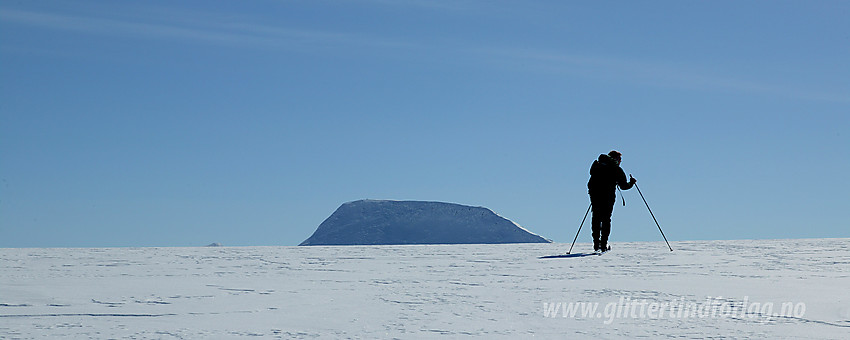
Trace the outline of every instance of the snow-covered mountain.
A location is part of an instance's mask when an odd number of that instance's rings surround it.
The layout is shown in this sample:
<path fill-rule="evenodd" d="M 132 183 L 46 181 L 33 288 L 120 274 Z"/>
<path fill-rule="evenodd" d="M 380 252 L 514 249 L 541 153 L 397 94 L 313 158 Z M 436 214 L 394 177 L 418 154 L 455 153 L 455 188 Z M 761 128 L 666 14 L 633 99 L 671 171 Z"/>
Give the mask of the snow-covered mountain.
<path fill-rule="evenodd" d="M 299 245 L 380 245 L 403 244 L 484 244 L 507 243 L 543 243 L 551 241 L 528 231 L 517 224 L 496 214 L 489 209 L 441 202 L 372 200 L 360 200 L 343 204 L 317 228 L 314 234 Z"/>

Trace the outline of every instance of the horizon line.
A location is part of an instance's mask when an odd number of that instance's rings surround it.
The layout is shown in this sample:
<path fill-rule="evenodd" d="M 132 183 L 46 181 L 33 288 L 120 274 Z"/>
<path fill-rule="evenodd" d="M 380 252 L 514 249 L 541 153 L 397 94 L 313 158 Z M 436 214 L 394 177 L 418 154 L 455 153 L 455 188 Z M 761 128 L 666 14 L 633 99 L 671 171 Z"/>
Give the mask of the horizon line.
<path fill-rule="evenodd" d="M 203 245 L 193 246 L 68 246 L 46 247 L 12 247 L 0 246 L 0 250 L 7 249 L 128 249 L 151 248 L 250 248 L 254 247 L 258 248 L 275 247 L 286 248 L 291 247 L 295 248 L 306 247 L 387 247 L 410 246 L 461 246 L 484 245 L 500 246 L 505 245 L 519 245 L 544 244 L 548 245 L 569 244 L 570 242 L 554 242 L 540 243 L 535 242 L 521 243 L 467 243 L 445 244 L 393 244 L 371 245 L 315 245 L 311 246 L 289 245 L 235 245 L 231 246 L 222 244 L 218 246 Z M 794 240 L 850 240 L 850 237 L 806 237 L 802 238 L 757 238 L 735 239 L 704 239 L 682 240 L 670 241 L 670 243 L 685 242 L 711 242 L 734 241 L 771 241 Z M 620 241 L 615 243 L 625 244 L 632 243 L 650 243 L 663 242 L 663 239 L 658 241 Z M 590 244 L 590 242 L 578 242 L 575 244 Z"/>

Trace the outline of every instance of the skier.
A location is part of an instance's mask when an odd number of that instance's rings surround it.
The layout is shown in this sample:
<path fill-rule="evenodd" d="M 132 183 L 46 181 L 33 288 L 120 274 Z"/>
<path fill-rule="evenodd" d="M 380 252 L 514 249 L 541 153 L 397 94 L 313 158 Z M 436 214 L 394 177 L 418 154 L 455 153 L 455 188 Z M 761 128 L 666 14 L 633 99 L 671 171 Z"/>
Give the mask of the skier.
<path fill-rule="evenodd" d="M 616 199 L 616 195 L 615 190 L 618 185 L 622 190 L 627 190 L 633 187 L 637 179 L 631 178 L 628 182 L 624 172 L 620 166 L 622 156 L 620 152 L 613 150 L 606 154 L 602 154 L 593 163 L 590 169 L 590 178 L 588 184 L 588 192 L 590 197 L 592 208 L 592 216 L 591 225 L 595 251 L 606 251 L 609 249 L 607 243 L 610 232 L 611 224 L 611 217 Z"/>

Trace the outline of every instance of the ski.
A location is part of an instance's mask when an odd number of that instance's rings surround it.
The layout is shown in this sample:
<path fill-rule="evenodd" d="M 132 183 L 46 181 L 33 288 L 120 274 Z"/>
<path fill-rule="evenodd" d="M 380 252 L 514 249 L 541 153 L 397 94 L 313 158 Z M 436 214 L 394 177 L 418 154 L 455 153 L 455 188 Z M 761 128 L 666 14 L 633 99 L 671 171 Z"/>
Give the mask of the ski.
<path fill-rule="evenodd" d="M 566 258 L 584 257 L 591 256 L 600 256 L 606 253 L 611 250 L 610 244 L 605 251 L 600 250 L 596 250 L 592 252 L 586 253 L 571 253 L 556 255 L 542 256 L 538 258 L 540 259 Z"/>
<path fill-rule="evenodd" d="M 578 253 L 564 254 L 556 255 L 542 256 L 538 258 L 540 259 L 544 259 L 565 258 L 574 258 L 592 256 L 596 256 L 601 255 L 595 252 L 592 252 L 588 253 Z"/>

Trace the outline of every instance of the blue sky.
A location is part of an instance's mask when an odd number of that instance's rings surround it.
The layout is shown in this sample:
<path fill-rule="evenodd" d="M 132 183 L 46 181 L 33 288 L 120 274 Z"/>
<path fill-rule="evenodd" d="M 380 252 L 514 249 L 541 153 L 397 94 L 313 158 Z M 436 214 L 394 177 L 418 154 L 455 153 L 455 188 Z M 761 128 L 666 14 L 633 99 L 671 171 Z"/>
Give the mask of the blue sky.
<path fill-rule="evenodd" d="M 850 195 L 844 189 L 850 167 L 850 62 L 850 3 L 843 1 L 685 1 L 615 2 L 428 0 L 276 1 L 0 2 L 0 247 L 192 246 L 218 242 L 228 245 L 297 245 L 342 203 L 363 198 L 444 201 L 486 207 L 556 242 L 571 242 L 588 204 L 586 185 L 590 163 L 602 152 L 621 150 L 625 172 L 633 173 L 669 240 L 848 237 Z M 615 208 L 611 242 L 662 240 L 637 191 L 630 190 Z M 579 240 L 589 242 L 589 229 Z"/>

